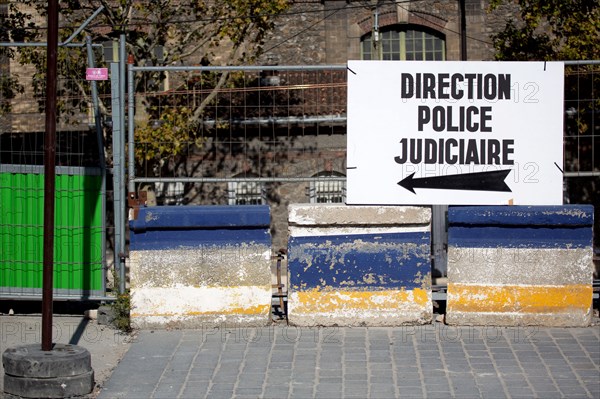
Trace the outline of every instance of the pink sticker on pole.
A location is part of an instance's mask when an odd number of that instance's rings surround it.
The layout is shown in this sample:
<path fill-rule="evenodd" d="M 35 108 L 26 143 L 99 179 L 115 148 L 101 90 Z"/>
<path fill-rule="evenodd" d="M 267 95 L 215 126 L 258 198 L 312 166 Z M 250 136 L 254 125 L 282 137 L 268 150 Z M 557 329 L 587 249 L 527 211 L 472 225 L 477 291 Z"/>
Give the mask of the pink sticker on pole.
<path fill-rule="evenodd" d="M 86 80 L 90 81 L 91 80 L 95 81 L 98 80 L 108 80 L 108 68 L 87 68 L 86 71 Z"/>

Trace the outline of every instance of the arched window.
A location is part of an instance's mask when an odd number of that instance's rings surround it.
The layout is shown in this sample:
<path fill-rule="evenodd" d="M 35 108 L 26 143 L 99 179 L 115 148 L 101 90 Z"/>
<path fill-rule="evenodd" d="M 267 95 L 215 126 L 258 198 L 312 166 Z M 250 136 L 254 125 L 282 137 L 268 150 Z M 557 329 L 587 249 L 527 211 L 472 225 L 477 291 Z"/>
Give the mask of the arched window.
<path fill-rule="evenodd" d="M 321 179 L 311 182 L 309 191 L 310 203 L 345 203 L 346 197 L 346 182 L 339 179 L 332 179 L 332 177 L 342 177 L 346 176 L 338 172 L 329 171 L 320 172 L 312 177 L 318 177 Z"/>
<path fill-rule="evenodd" d="M 378 40 L 373 40 L 374 35 L 371 33 L 364 35 L 361 41 L 361 58 L 364 60 L 421 60 L 425 61 L 432 60 L 445 60 L 445 40 L 444 35 L 432 30 L 419 28 L 409 25 L 404 26 L 395 26 L 383 28 L 376 36 Z"/>

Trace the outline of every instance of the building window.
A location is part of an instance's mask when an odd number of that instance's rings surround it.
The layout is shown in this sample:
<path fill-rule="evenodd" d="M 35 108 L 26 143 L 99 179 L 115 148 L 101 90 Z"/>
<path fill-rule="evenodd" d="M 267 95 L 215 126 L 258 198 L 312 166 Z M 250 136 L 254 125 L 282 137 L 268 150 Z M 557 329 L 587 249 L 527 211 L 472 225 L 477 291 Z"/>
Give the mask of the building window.
<path fill-rule="evenodd" d="M 259 182 L 249 181 L 236 181 L 228 183 L 228 205 L 261 205 L 266 203 L 263 185 Z"/>
<path fill-rule="evenodd" d="M 389 29 L 382 30 L 378 35 L 379 39 L 375 42 L 371 33 L 363 36 L 361 43 L 361 58 L 364 60 L 421 60 L 426 61 L 445 60 L 445 40 L 443 35 L 432 30 L 409 29 L 402 27 L 393 27 Z"/>
<path fill-rule="evenodd" d="M 346 197 L 346 184 L 345 180 L 336 179 L 332 179 L 332 177 L 344 177 L 343 174 L 336 172 L 320 172 L 312 177 L 320 177 L 321 179 L 311 182 L 309 191 L 310 203 L 345 203 Z"/>

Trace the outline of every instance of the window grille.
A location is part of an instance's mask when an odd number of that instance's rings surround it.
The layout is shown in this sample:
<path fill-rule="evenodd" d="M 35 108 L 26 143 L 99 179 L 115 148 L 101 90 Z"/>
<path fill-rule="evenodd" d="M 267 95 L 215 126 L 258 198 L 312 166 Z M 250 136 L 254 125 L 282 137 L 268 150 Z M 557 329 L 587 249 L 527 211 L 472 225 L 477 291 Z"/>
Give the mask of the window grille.
<path fill-rule="evenodd" d="M 337 176 L 343 176 L 342 174 L 334 172 L 321 172 L 314 177 L 323 177 L 323 179 L 311 182 L 309 191 L 310 201 L 312 203 L 345 203 L 346 197 L 346 183 L 347 182 L 335 179 L 328 179 L 328 177 Z"/>
<path fill-rule="evenodd" d="M 163 205 L 181 205 L 183 204 L 185 188 L 184 184 L 182 182 L 168 183 L 157 182 L 155 185 L 155 193 L 158 204 Z"/>
<path fill-rule="evenodd" d="M 261 205 L 266 203 L 263 185 L 258 182 L 228 182 L 228 205 Z"/>

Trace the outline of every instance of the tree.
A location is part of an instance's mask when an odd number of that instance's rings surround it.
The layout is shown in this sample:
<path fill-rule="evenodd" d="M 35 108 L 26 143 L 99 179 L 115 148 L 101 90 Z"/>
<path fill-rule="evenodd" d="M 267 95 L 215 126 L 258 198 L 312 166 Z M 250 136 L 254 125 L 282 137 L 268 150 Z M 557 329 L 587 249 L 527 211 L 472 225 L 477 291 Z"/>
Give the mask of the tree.
<path fill-rule="evenodd" d="M 127 53 L 133 55 L 136 65 L 156 65 L 160 63 L 164 65 L 177 65 L 202 62 L 206 65 L 240 65 L 252 62 L 261 52 L 265 35 L 273 28 L 274 18 L 287 9 L 289 3 L 285 0 L 108 0 L 61 0 L 61 22 L 60 41 L 64 40 L 71 34 L 101 5 L 105 8 L 75 40 L 82 42 L 85 35 L 90 35 L 95 43 L 114 40 L 122 33 L 126 34 Z M 34 19 L 46 16 L 46 3 L 35 0 L 23 0 L 9 3 L 8 14 L 1 16 L 0 37 L 5 41 L 45 41 L 45 31 Z M 201 118 L 205 108 L 214 99 L 216 91 L 228 83 L 229 73 L 222 73 L 212 83 L 213 95 L 208 96 L 192 110 L 185 109 L 185 118 L 166 115 L 167 123 L 178 125 L 171 132 L 174 142 L 196 142 L 193 125 Z M 40 48 L 20 47 L 15 49 L 0 48 L 0 55 L 16 59 L 21 63 L 35 66 L 36 72 L 32 80 L 34 91 L 42 101 L 45 81 L 45 50 Z M 60 87 L 58 106 L 61 117 L 65 118 L 85 111 L 91 102 L 89 86 L 78 83 L 74 86 Z M 59 70 L 74 82 L 79 82 L 86 65 L 85 52 L 59 48 Z M 140 85 L 144 82 L 146 90 L 157 90 L 165 77 L 158 73 L 147 73 L 135 82 Z M 155 131 L 143 125 L 138 134 L 147 136 L 140 138 L 152 145 Z M 6 80 L 1 89 L 11 94 L 20 90 L 15 80 Z M 175 144 L 169 148 L 172 156 L 177 156 L 182 147 Z M 151 117 L 156 104 L 142 103 Z M 108 93 L 109 87 L 106 83 L 100 86 L 100 92 Z M 101 103 L 102 113 L 108 113 L 107 104 Z M 153 148 L 150 153 L 154 155 L 162 153 L 158 148 Z"/>
<path fill-rule="evenodd" d="M 503 30 L 492 36 L 497 60 L 518 61 L 536 60 L 541 61 L 564 60 L 600 60 L 600 3 L 596 0 L 516 0 L 519 18 L 515 21 L 508 19 Z M 597 92 L 599 82 L 596 65 L 584 65 L 576 68 L 566 67 L 565 99 L 577 104 L 578 109 L 573 108 L 569 109 L 566 127 L 567 136 L 589 134 L 593 125 L 594 116 L 600 106 L 600 101 L 591 99 L 598 99 L 598 93 L 589 92 L 581 97 L 580 87 Z M 506 5 L 509 0 L 492 0 L 490 5 L 492 12 Z"/>
<path fill-rule="evenodd" d="M 521 61 L 530 60 L 593 60 L 600 59 L 600 46 L 598 42 L 600 31 L 600 6 L 597 0 L 516 0 L 492 0 L 490 6 L 492 12 L 510 4 L 517 4 L 519 18 L 515 21 L 508 19 L 502 31 L 492 36 L 493 43 L 496 51 L 496 59 Z"/>
<path fill-rule="evenodd" d="M 596 0 L 516 0 L 519 17 L 516 22 L 509 20 L 502 31 L 492 37 L 498 60 L 514 60 L 518 61 L 535 60 L 600 60 L 600 3 Z M 598 171 L 600 166 L 597 155 L 600 151 L 600 143 L 597 139 L 597 123 L 600 107 L 599 93 L 600 81 L 598 65 L 565 66 L 565 172 Z M 592 203 L 595 207 L 595 218 L 600 217 L 600 200 L 599 179 L 592 177 L 577 177 L 566 179 L 567 202 L 576 203 Z M 516 3 L 508 0 L 492 0 L 491 9 L 497 11 L 508 3 Z M 600 248 L 600 235 L 596 226 L 595 231 L 595 246 Z"/>
<path fill-rule="evenodd" d="M 3 71 L 0 71 L 0 115 L 6 114 L 11 112 L 12 108 L 11 100 L 14 99 L 17 94 L 21 94 L 25 91 L 23 85 L 19 83 L 18 77 L 12 76 L 8 74 L 4 74 Z"/>

